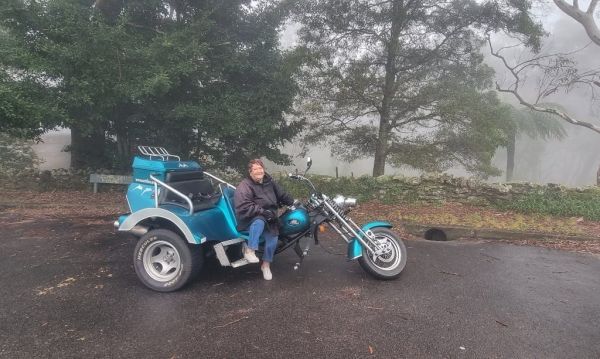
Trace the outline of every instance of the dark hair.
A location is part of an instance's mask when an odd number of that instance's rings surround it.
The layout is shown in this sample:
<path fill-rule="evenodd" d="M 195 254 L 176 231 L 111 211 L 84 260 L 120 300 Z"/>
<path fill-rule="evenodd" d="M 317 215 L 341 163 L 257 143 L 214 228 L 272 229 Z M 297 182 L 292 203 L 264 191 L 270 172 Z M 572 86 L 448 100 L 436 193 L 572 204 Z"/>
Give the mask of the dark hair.
<path fill-rule="evenodd" d="M 261 166 L 263 169 L 264 170 L 265 168 L 264 163 L 259 159 L 253 159 L 249 161 L 248 166 L 248 171 L 249 173 L 252 168 L 252 166 L 256 164 L 257 165 Z"/>

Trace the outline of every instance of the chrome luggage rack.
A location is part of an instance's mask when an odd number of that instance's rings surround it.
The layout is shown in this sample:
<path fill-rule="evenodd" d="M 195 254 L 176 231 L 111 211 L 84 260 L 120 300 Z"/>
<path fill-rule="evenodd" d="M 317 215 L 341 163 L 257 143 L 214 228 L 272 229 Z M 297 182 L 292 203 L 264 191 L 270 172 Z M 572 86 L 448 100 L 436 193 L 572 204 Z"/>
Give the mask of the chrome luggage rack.
<path fill-rule="evenodd" d="M 147 156 L 151 159 L 154 157 L 159 157 L 163 161 L 167 161 L 171 158 L 175 159 L 180 162 L 180 156 L 170 154 L 166 149 L 162 147 L 144 146 L 138 146 L 138 150 L 142 155 Z"/>
<path fill-rule="evenodd" d="M 154 157 L 158 157 L 163 161 L 168 161 L 170 157 L 180 161 L 180 156 L 170 154 L 164 147 L 144 146 L 138 146 L 138 150 L 142 155 L 147 156 L 151 159 Z M 150 179 L 154 186 L 154 193 L 159 194 L 159 187 L 163 188 L 168 191 L 175 193 L 179 197 L 183 199 L 188 204 L 188 211 L 189 215 L 193 215 L 193 201 L 187 196 L 169 185 L 158 179 L 154 176 L 150 175 Z M 204 174 L 209 176 L 212 182 L 213 179 L 217 181 L 221 184 L 229 187 L 235 190 L 236 187 L 229 183 L 203 170 Z M 159 195 L 155 195 L 154 198 L 155 208 L 159 207 L 158 199 Z M 219 190 L 223 193 L 222 185 L 219 185 Z"/>

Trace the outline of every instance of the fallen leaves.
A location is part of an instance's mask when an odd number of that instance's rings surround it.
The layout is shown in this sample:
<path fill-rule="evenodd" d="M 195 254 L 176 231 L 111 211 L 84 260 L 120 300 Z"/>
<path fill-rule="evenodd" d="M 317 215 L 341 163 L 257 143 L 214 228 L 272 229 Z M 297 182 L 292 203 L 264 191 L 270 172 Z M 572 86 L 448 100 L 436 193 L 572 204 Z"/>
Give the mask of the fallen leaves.
<path fill-rule="evenodd" d="M 457 273 L 444 271 L 440 271 L 440 273 L 449 275 L 458 276 L 462 276 L 462 275 Z"/>
<path fill-rule="evenodd" d="M 508 327 L 508 325 L 500 321 L 496 320 L 495 321 L 495 322 L 504 327 Z"/>
<path fill-rule="evenodd" d="M 226 323 L 222 325 L 215 326 L 214 328 L 223 328 L 241 321 L 245 319 L 249 319 L 249 317 L 247 316 L 243 316 L 245 317 L 242 317 L 233 321 Z"/>
<path fill-rule="evenodd" d="M 70 285 L 76 281 L 76 279 L 72 277 L 68 277 L 60 282 L 54 286 L 47 287 L 40 290 L 37 290 L 37 295 L 39 296 L 46 295 L 53 292 L 55 288 L 61 288 L 66 287 Z"/>

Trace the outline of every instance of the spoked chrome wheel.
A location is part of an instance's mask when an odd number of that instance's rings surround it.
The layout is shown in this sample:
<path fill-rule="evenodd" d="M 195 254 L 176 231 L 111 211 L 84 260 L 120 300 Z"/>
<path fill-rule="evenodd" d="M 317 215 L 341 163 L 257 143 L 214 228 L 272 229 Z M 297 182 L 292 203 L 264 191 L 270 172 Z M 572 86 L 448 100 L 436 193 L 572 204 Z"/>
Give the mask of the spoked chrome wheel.
<path fill-rule="evenodd" d="M 379 279 L 393 279 L 399 276 L 406 264 L 407 254 L 405 245 L 399 237 L 392 231 L 386 228 L 380 227 L 371 230 L 378 248 L 373 255 L 368 249 L 363 248 L 362 255 L 359 259 L 360 264 L 366 272 Z"/>
<path fill-rule="evenodd" d="M 146 248 L 143 257 L 144 268 L 150 277 L 155 280 L 163 282 L 171 280 L 176 277 L 181 268 L 181 261 L 179 253 L 173 245 L 163 240 L 154 242 Z"/>
<path fill-rule="evenodd" d="M 387 234 L 383 233 L 376 233 L 374 241 L 378 244 L 379 250 L 369 256 L 369 260 L 371 260 L 374 266 L 382 270 L 391 270 L 399 265 L 403 256 L 398 240 Z"/>

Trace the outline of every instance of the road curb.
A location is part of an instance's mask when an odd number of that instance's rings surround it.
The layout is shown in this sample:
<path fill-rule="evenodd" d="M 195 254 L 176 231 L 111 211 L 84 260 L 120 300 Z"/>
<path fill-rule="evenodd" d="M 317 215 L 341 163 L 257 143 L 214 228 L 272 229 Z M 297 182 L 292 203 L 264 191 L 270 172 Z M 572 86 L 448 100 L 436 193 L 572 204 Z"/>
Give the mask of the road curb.
<path fill-rule="evenodd" d="M 535 232 L 514 231 L 484 228 L 478 228 L 462 226 L 443 225 L 427 224 L 402 221 L 401 224 L 408 233 L 425 239 L 442 241 L 445 240 L 452 240 L 460 238 L 511 240 L 533 240 L 556 239 L 566 240 L 589 241 L 591 240 L 600 241 L 600 237 L 580 235 L 575 235 L 551 233 Z"/>

